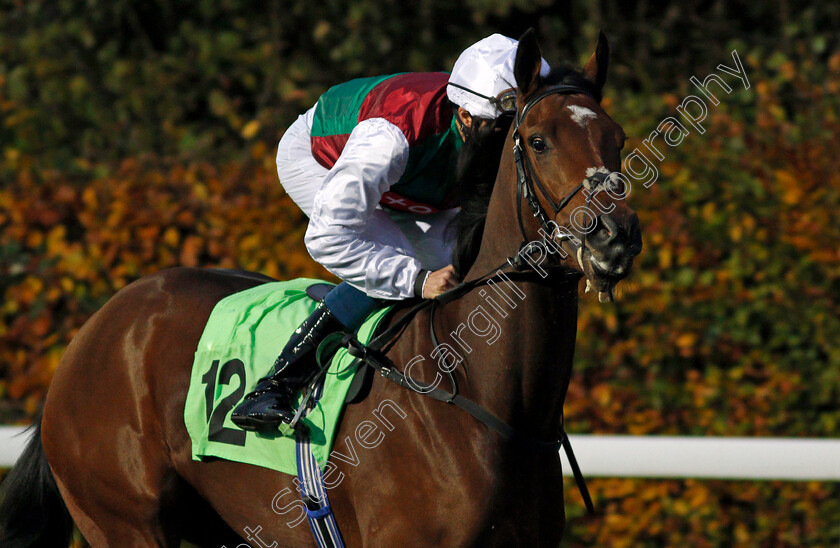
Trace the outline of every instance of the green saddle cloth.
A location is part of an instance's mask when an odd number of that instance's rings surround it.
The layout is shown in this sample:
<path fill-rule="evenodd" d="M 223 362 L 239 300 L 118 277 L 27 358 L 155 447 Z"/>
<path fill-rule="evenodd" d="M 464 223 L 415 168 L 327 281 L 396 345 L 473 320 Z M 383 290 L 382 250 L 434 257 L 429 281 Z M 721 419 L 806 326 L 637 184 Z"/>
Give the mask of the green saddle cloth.
<path fill-rule="evenodd" d="M 322 281 L 302 278 L 290 281 L 268 283 L 229 296 L 217 303 L 210 316 L 196 351 L 184 413 L 185 423 L 192 442 L 192 456 L 195 461 L 211 457 L 261 466 L 297 476 L 295 440 L 287 437 L 266 438 L 240 429 L 230 421 L 231 411 L 269 370 L 292 333 L 318 304 L 305 293 L 306 287 Z M 333 358 L 324 382 L 323 394 L 315 407 L 302 419 L 309 428 L 312 452 L 323 469 L 326 465 L 345 398 L 355 372 L 351 365 L 354 358 L 342 347 Z M 357 338 L 365 344 L 369 341 L 377 325 L 390 308 L 384 308 L 371 315 L 357 333 Z"/>

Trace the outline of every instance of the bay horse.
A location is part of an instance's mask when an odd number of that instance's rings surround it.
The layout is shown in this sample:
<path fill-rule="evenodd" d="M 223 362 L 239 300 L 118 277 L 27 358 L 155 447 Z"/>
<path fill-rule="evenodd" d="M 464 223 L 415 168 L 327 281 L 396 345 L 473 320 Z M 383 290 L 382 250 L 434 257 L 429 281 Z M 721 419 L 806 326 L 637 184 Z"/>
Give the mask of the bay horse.
<path fill-rule="evenodd" d="M 121 290 L 88 320 L 68 347 L 55 374 L 31 442 L 7 480 L 0 524 L 2 546 L 68 546 L 73 521 L 93 547 L 178 546 L 182 538 L 200 546 L 302 547 L 316 545 L 308 526 L 290 526 L 300 505 L 292 477 L 265 468 L 223 460 L 193 461 L 183 413 L 194 353 L 207 318 L 219 299 L 270 280 L 259 275 L 198 269 L 172 269 L 142 278 Z M 593 173 L 618 173 L 624 132 L 598 105 L 610 54 L 603 34 L 584 70 L 556 69 L 545 79 L 540 76 L 541 51 L 532 30 L 522 37 L 516 56 L 517 118 L 507 136 L 478 251 L 464 279 L 477 280 L 517 254 L 523 241 L 542 241 L 542 252 L 554 245 L 569 257 L 543 272 L 512 273 L 438 306 L 418 313 L 387 352 L 387 358 L 416 377 L 432 383 L 442 367 L 434 354 L 435 331 L 450 351 L 446 361 L 463 394 L 515 429 L 524 440 L 557 440 L 575 345 L 580 278 L 607 298 L 642 248 L 637 216 L 615 192 L 592 195 Z M 340 472 L 332 475 L 329 498 L 346 545 L 356 547 L 461 547 L 558 546 L 565 523 L 562 467 L 557 452 L 506 439 L 462 410 L 403 388 L 376 375 L 364 400 L 345 408 L 332 455 L 344 455 Z M 568 227 L 572 213 L 595 200 L 609 213 L 598 213 L 578 240 L 540 233 L 547 221 Z M 382 418 L 378 445 L 364 444 L 357 426 L 373 417 Z"/>

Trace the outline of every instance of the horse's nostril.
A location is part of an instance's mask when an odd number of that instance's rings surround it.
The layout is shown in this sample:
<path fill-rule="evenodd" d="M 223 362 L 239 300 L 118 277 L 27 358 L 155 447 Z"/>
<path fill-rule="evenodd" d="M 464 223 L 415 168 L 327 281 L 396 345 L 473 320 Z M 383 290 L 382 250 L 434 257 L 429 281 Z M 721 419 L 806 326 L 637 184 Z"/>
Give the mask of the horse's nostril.
<path fill-rule="evenodd" d="M 606 243 L 609 244 L 613 242 L 619 234 L 620 230 L 618 225 L 609 215 L 605 214 L 599 217 L 600 221 L 600 225 L 604 231 Z"/>

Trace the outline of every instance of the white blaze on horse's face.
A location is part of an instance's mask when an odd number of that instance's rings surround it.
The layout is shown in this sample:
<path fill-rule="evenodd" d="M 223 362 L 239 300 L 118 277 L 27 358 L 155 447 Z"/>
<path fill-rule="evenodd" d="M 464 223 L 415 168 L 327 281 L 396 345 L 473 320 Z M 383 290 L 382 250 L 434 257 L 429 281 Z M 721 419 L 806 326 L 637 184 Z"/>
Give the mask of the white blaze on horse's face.
<path fill-rule="evenodd" d="M 582 128 L 586 128 L 587 120 L 596 118 L 597 114 L 589 108 L 577 105 L 568 105 L 567 108 L 572 111 L 571 117 L 574 122 L 578 124 Z"/>

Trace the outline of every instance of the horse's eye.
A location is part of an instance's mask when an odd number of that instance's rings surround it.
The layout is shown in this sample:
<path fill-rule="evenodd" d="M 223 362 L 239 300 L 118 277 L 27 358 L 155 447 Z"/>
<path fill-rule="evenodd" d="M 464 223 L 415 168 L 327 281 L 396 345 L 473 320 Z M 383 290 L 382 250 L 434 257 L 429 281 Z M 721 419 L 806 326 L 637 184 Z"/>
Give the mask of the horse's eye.
<path fill-rule="evenodd" d="M 535 152 L 540 153 L 544 152 L 547 147 L 546 143 L 539 137 L 535 137 L 530 140 L 531 147 Z"/>

